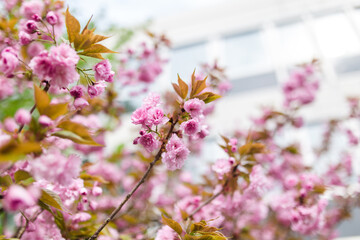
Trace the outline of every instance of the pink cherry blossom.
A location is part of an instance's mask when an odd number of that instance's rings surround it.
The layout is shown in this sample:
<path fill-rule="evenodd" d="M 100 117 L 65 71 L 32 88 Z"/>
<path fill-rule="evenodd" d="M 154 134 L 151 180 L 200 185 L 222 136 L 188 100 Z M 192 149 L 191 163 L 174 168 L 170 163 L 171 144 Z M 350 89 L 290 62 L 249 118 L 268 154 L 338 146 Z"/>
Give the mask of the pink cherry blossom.
<path fill-rule="evenodd" d="M 56 14 L 52 11 L 49 11 L 46 16 L 46 20 L 49 24 L 54 25 L 56 25 L 58 22 L 58 18 Z"/>
<path fill-rule="evenodd" d="M 147 151 L 150 152 L 151 152 L 158 148 L 160 144 L 158 140 L 156 140 L 153 133 L 149 133 L 142 135 L 139 139 L 139 143 L 144 146 Z"/>
<path fill-rule="evenodd" d="M 2 51 L 0 57 L 0 71 L 2 71 L 3 72 L 5 76 L 9 76 L 14 73 L 15 70 L 19 63 L 18 57 L 16 51 L 12 47 L 8 47 L 3 50 Z"/>
<path fill-rule="evenodd" d="M 143 101 L 143 106 L 147 108 L 157 107 L 161 102 L 161 98 L 159 94 L 155 93 L 149 93 L 149 94 Z"/>
<path fill-rule="evenodd" d="M 4 121 L 4 127 L 6 131 L 10 132 L 14 132 L 18 127 L 18 126 L 14 118 L 6 118 Z"/>
<path fill-rule="evenodd" d="M 24 29 L 28 34 L 32 34 L 36 32 L 38 28 L 37 23 L 33 20 L 29 20 L 25 23 L 24 28 Z"/>
<path fill-rule="evenodd" d="M 64 88 L 75 81 L 79 79 L 79 75 L 76 70 L 75 67 L 79 59 L 79 58 L 74 49 L 72 49 L 69 45 L 65 44 L 61 44 L 58 46 L 54 46 L 50 48 L 50 52 L 44 51 L 37 56 L 33 58 L 30 62 L 29 66 L 33 69 L 34 73 L 42 80 L 48 80 L 51 86 L 55 87 Z"/>
<path fill-rule="evenodd" d="M 39 120 L 39 123 L 43 126 L 48 127 L 53 125 L 53 120 L 49 118 L 49 117 L 45 115 L 41 115 L 38 120 Z"/>
<path fill-rule="evenodd" d="M 156 235 L 156 236 L 155 240 L 179 240 L 178 234 L 172 229 L 168 226 L 166 225 L 159 229 L 158 231 Z"/>
<path fill-rule="evenodd" d="M 5 8 L 9 11 L 17 4 L 19 0 L 7 0 L 3 1 L 5 2 Z"/>
<path fill-rule="evenodd" d="M 2 76 L 0 76 L 0 86 L 1 84 L 0 93 L 0 100 L 1 100 L 10 96 L 14 93 L 14 84 L 12 80 Z"/>
<path fill-rule="evenodd" d="M 136 109 L 131 116 L 132 123 L 134 124 L 138 124 L 145 125 L 146 122 L 148 118 L 148 110 L 146 108 L 142 107 L 137 109 Z"/>
<path fill-rule="evenodd" d="M 31 58 L 36 56 L 40 54 L 44 49 L 44 45 L 41 44 L 37 42 L 33 42 L 29 44 L 27 48 L 27 52 L 29 56 L 30 58 L 31 56 Z"/>
<path fill-rule="evenodd" d="M 113 77 L 115 73 L 111 70 L 111 63 L 106 59 L 96 64 L 93 68 L 93 69 L 95 72 L 95 79 L 98 81 L 102 81 L 111 82 L 113 81 Z"/>
<path fill-rule="evenodd" d="M 11 185 L 9 189 L 8 189 L 6 193 L 3 201 L 4 207 L 5 208 L 9 211 L 14 211 L 23 210 L 36 204 L 39 197 L 39 191 L 38 191 L 34 189 L 30 191 L 18 185 Z"/>
<path fill-rule="evenodd" d="M 200 125 L 199 121 L 195 118 L 189 120 L 185 122 L 184 122 L 180 125 L 180 129 L 187 135 L 191 136 L 199 132 L 200 130 Z"/>
<path fill-rule="evenodd" d="M 173 171 L 177 169 L 180 169 L 183 165 L 185 160 L 189 154 L 190 152 L 186 147 L 179 137 L 175 134 L 173 134 L 169 140 L 166 146 L 166 152 L 162 154 L 162 160 L 168 169 Z"/>
<path fill-rule="evenodd" d="M 166 123 L 168 120 L 168 118 L 164 116 L 164 113 L 162 109 L 160 108 L 153 108 L 148 111 L 148 117 L 146 122 L 149 123 L 146 125 L 158 125 Z"/>
<path fill-rule="evenodd" d="M 196 98 L 192 99 L 191 99 L 185 102 L 184 107 L 185 111 L 189 113 L 191 116 L 192 117 L 196 117 L 200 116 L 203 112 L 203 108 L 205 104 L 203 101 Z"/>
<path fill-rule="evenodd" d="M 70 95 L 74 97 L 75 99 L 77 98 L 81 98 L 83 95 L 85 91 L 85 87 L 82 85 L 77 85 L 73 87 L 70 91 Z"/>
<path fill-rule="evenodd" d="M 74 101 L 74 107 L 77 109 L 81 109 L 87 106 L 89 106 L 89 105 L 88 101 L 83 98 L 76 98 Z"/>
<path fill-rule="evenodd" d="M 74 155 L 70 155 L 69 157 L 66 157 L 59 152 L 61 151 L 53 149 L 46 154 L 44 154 L 39 157 L 34 159 L 30 163 L 34 176 L 37 180 L 44 179 L 50 182 L 57 183 L 66 186 L 70 184 L 74 178 L 78 177 L 80 170 L 81 160 L 78 156 Z"/>
<path fill-rule="evenodd" d="M 38 0 L 32 0 L 28 1 L 25 1 L 21 6 L 20 12 L 22 16 L 24 16 L 29 19 L 31 19 L 33 15 L 34 15 L 36 14 L 41 15 L 44 7 L 44 3 L 42 1 Z"/>
<path fill-rule="evenodd" d="M 29 111 L 24 109 L 20 109 L 16 112 L 15 116 L 15 120 L 19 125 L 28 124 L 30 123 L 31 119 L 31 115 Z"/>
<path fill-rule="evenodd" d="M 19 40 L 21 45 L 28 45 L 33 39 L 33 37 L 31 35 L 24 31 L 20 31 L 19 34 Z"/>
<path fill-rule="evenodd" d="M 212 170 L 218 174 L 219 179 L 223 179 L 223 177 L 226 173 L 230 172 L 231 169 L 233 164 L 234 164 L 234 158 L 227 159 L 221 158 L 223 159 L 218 159 L 212 167 Z"/>
<path fill-rule="evenodd" d="M 91 215 L 88 213 L 84 212 L 80 212 L 76 214 L 71 217 L 73 225 L 74 224 L 79 223 L 79 222 L 83 222 L 87 221 L 91 219 Z"/>

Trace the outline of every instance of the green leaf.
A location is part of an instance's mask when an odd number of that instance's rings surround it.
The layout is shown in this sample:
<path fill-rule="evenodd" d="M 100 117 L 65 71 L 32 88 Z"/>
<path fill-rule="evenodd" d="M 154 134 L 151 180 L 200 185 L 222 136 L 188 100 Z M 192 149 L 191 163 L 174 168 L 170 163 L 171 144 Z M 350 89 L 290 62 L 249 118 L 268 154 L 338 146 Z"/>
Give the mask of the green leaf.
<path fill-rule="evenodd" d="M 56 210 L 56 215 L 55 213 L 53 214 L 55 222 L 55 223 L 61 231 L 62 232 L 66 232 L 66 226 L 65 221 L 63 215 L 60 211 Z"/>
<path fill-rule="evenodd" d="M 0 186 L 3 188 L 7 188 L 13 183 L 11 177 L 8 175 L 4 175 L 6 176 L 0 176 Z"/>
<path fill-rule="evenodd" d="M 19 238 L 9 238 L 4 235 L 0 235 L 0 240 L 19 240 Z"/>
<path fill-rule="evenodd" d="M 59 196 L 55 193 L 47 189 L 42 189 L 42 194 L 39 200 L 46 204 L 47 205 L 55 208 L 60 210 L 64 210 L 62 202 Z"/>
<path fill-rule="evenodd" d="M 181 235 L 183 231 L 181 225 L 175 221 L 162 215 L 162 219 L 163 223 L 167 225 L 180 235 Z"/>
<path fill-rule="evenodd" d="M 94 176 L 87 173 L 81 173 L 79 177 L 85 181 L 87 181 L 92 180 L 90 181 L 95 181 L 106 184 L 110 183 L 103 178 L 104 177 L 98 176 Z"/>
<path fill-rule="evenodd" d="M 20 183 L 22 181 L 26 180 L 30 178 L 32 178 L 32 177 L 29 172 L 23 170 L 19 170 L 15 172 L 14 175 L 15 183 Z"/>
<path fill-rule="evenodd" d="M 208 95 L 206 99 L 204 99 L 205 104 L 206 103 L 209 103 L 217 99 L 221 98 L 221 96 L 217 94 L 212 93 Z"/>
<path fill-rule="evenodd" d="M 59 131 L 51 135 L 57 136 L 63 138 L 69 139 L 77 143 L 82 144 L 98 146 L 102 146 L 102 145 L 94 141 L 92 137 L 87 129 L 84 125 L 67 120 L 62 122 L 58 125 L 59 126 L 56 126 L 66 131 Z"/>

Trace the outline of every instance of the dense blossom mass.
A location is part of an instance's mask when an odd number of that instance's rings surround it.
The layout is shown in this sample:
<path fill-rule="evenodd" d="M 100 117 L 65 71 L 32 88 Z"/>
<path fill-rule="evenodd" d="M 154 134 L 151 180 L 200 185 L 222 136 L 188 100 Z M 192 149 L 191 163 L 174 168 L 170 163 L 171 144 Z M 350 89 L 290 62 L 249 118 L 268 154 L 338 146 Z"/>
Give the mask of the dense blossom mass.
<path fill-rule="evenodd" d="M 304 143 L 287 135 L 292 133 L 296 134 L 308 123 L 300 114 L 302 109 L 314 102 L 320 89 L 320 63 L 315 61 L 294 67 L 283 87 L 284 101 L 281 108 L 264 107 L 258 116 L 251 119 L 252 126 L 247 128 L 240 126 L 219 136 L 219 148 L 209 150 L 208 144 L 219 134 L 213 132 L 208 120 L 217 110 L 216 102 L 230 90 L 231 86 L 224 69 L 217 63 L 205 64 L 188 79 L 177 78 L 172 84 L 173 90 L 161 92 L 155 84 L 168 62 L 163 53 L 169 50 L 171 43 L 165 36 L 147 31 L 116 29 L 121 37 L 113 41 L 120 49 L 110 50 L 101 42 L 109 37 L 97 34 L 91 23 L 80 23 L 62 1 L 48 0 L 5 0 L 1 10 L 4 14 L 0 21 L 0 239 L 44 240 L 83 239 L 115 240 L 120 239 L 190 240 L 203 239 L 223 240 L 232 239 L 288 240 L 295 239 L 333 239 L 337 237 L 336 227 L 351 215 L 351 210 L 359 205 L 359 177 L 355 171 L 356 153 L 360 138 L 356 126 L 360 117 L 359 97 L 349 97 L 349 113 L 340 119 L 330 119 L 326 124 L 322 141 L 314 151 L 304 149 Z M 334 139 L 345 139 L 344 144 L 334 149 Z M 145 38 L 143 42 L 137 43 L 138 36 Z M 316 161 L 309 165 L 310 154 Z"/>

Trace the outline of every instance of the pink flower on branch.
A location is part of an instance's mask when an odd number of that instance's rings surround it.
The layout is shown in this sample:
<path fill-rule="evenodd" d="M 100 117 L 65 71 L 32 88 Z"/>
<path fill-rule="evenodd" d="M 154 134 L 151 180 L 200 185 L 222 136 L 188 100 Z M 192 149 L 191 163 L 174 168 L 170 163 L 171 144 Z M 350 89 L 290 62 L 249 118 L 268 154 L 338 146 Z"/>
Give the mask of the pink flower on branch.
<path fill-rule="evenodd" d="M 183 165 L 190 152 L 180 138 L 175 134 L 173 134 L 169 140 L 166 146 L 166 152 L 162 154 L 162 160 L 168 169 L 174 171 L 174 170 L 182 168 Z"/>

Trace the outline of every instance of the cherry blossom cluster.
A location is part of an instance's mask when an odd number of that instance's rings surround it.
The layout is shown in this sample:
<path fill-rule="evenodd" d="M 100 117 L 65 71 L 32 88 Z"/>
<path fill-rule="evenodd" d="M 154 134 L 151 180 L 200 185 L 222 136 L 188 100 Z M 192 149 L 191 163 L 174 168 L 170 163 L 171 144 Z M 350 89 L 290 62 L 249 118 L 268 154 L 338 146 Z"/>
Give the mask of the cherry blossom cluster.
<path fill-rule="evenodd" d="M 295 107 L 303 105 L 308 104 L 314 101 L 316 93 L 319 87 L 319 81 L 317 72 L 314 64 L 309 64 L 305 66 L 295 69 L 291 74 L 289 81 L 286 82 L 283 87 L 283 90 L 285 98 L 284 105 L 288 107 Z"/>
<path fill-rule="evenodd" d="M 129 48 L 121 55 L 120 64 L 117 70 L 117 77 L 123 86 L 138 86 L 136 87 L 143 86 L 140 90 L 135 90 L 130 94 L 135 95 L 140 93 L 148 91 L 149 85 L 153 83 L 163 71 L 164 68 L 168 60 L 162 56 L 162 50 L 170 45 L 169 40 L 163 35 L 158 36 L 156 35 L 150 34 L 150 43 L 141 43 L 139 47 L 133 48 Z"/>
<path fill-rule="evenodd" d="M 107 83 L 113 83 L 114 73 L 111 68 L 111 63 L 107 59 L 100 62 L 93 66 L 94 76 L 95 81 L 89 81 L 87 87 L 87 91 L 85 86 L 80 84 L 75 86 L 70 89 L 70 94 L 74 99 L 74 107 L 77 109 L 81 109 L 89 105 L 88 101 L 86 100 L 85 93 L 91 98 L 96 97 L 104 93 L 106 86 L 107 88 Z M 82 72 L 87 77 L 88 77 L 87 73 Z"/>
<path fill-rule="evenodd" d="M 221 146 L 228 157 L 218 159 L 211 167 L 211 171 L 206 175 L 206 182 L 212 181 L 213 189 L 209 189 L 207 184 L 195 187 L 190 184 L 192 178 L 180 176 L 179 180 L 184 184 L 172 194 L 162 195 L 158 202 L 159 206 L 172 213 L 174 219 L 179 222 L 185 223 L 188 215 L 193 221 L 210 220 L 212 226 L 222 228 L 225 235 L 243 238 L 250 236 L 256 239 L 287 239 L 292 236 L 306 236 L 316 239 L 333 239 L 337 237 L 336 226 L 347 217 L 344 208 L 354 207 L 358 198 L 358 194 L 340 195 L 331 191 L 332 187 L 340 187 L 344 190 L 348 188 L 350 183 L 354 183 L 353 158 L 348 150 L 339 154 L 339 161 L 333 164 L 329 164 L 319 174 L 316 168 L 306 164 L 300 143 L 290 143 L 286 145 L 280 140 L 284 129 L 299 128 L 304 127 L 304 120 L 292 109 L 285 108 L 284 113 L 270 108 L 264 108 L 260 118 L 254 119 L 255 126 L 249 132 L 243 131 L 237 131 L 232 138 L 226 138 L 226 144 Z M 349 119 L 353 119 L 358 108 L 358 100 L 350 99 L 351 112 L 349 118 L 330 121 L 331 125 L 324 137 L 328 148 L 335 131 L 348 137 L 348 146 L 357 146 L 357 135 L 345 125 Z M 172 239 L 176 239 L 175 228 L 162 227 L 157 234 L 157 239 L 168 235 Z M 212 171 L 215 176 L 212 180 L 209 176 Z M 209 194 L 209 190 L 212 194 L 207 197 L 199 197 Z M 331 194 L 332 205 L 328 202 Z M 178 202 L 177 207 L 173 207 L 174 202 Z M 289 82 L 294 81 L 291 76 Z M 182 201 L 175 201 L 180 197 Z"/>
<path fill-rule="evenodd" d="M 131 122 L 139 128 L 129 142 L 112 140 L 118 129 L 127 126 L 124 113 L 128 110 L 114 86 L 119 82 L 123 87 L 133 85 L 138 93 L 144 92 L 158 79 L 166 64 L 161 51 L 170 44 L 165 36 L 148 33 L 152 43 L 142 44 L 136 50 L 120 49 L 120 65 L 117 57 L 107 58 L 106 53 L 115 53 L 98 42 L 107 36 L 95 35 L 95 30 L 80 22 L 63 8 L 64 2 L 52 0 L 6 0 L 3 5 L 6 16 L 0 19 L 0 38 L 0 97 L 4 111 L 0 113 L 0 231 L 0 236 L 9 239 L 150 239 L 161 240 L 202 239 L 255 239 L 276 240 L 299 239 L 334 239 L 337 235 L 335 228 L 350 215 L 350 210 L 358 205 L 360 193 L 351 186 L 360 180 L 355 170 L 356 150 L 359 144 L 359 135 L 356 127 L 360 118 L 359 97 L 349 97 L 349 115 L 326 123 L 322 143 L 313 151 L 306 151 L 302 142 L 284 137 L 285 133 L 295 132 L 307 125 L 298 110 L 314 101 L 319 87 L 319 74 L 314 63 L 298 66 L 283 87 L 285 107 L 281 109 L 265 107 L 258 118 L 253 118 L 250 130 L 237 129 L 223 136 L 219 146 L 222 156 L 207 164 L 202 153 L 206 138 L 210 133 L 211 128 L 206 121 L 214 110 L 214 101 L 230 90 L 231 86 L 223 68 L 216 63 L 203 65 L 199 73 L 194 73 L 189 83 L 178 77 L 178 83 L 172 83 L 174 90 L 163 95 L 151 93 L 144 99 L 141 106 L 131 113 Z M 191 156 L 196 166 L 208 166 L 201 178 L 197 168 L 185 166 Z M 314 154 L 317 163 L 333 161 L 320 167 L 308 163 L 308 154 Z M 334 150 L 334 138 L 344 137 L 344 146 Z M 67 36 L 62 36 L 66 25 Z"/>

